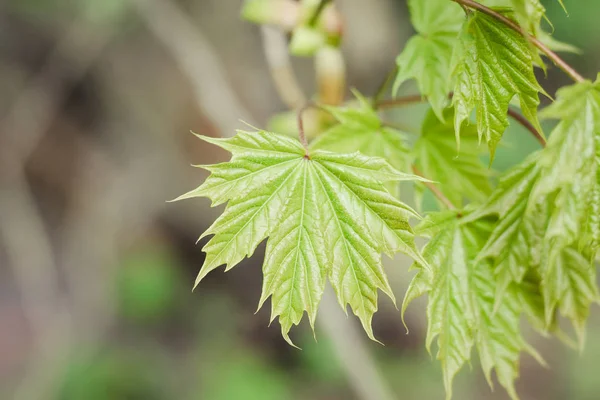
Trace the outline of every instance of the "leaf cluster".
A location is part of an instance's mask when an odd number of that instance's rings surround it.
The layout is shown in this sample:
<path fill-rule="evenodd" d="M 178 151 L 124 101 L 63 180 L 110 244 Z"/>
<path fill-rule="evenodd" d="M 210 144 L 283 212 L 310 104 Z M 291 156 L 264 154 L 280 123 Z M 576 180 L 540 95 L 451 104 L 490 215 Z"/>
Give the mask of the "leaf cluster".
<path fill-rule="evenodd" d="M 207 256 L 195 284 L 223 264 L 227 271 L 252 255 L 258 245 L 267 238 L 260 306 L 270 297 L 272 320 L 278 317 L 283 337 L 292 345 L 288 331 L 306 315 L 313 328 L 325 284 L 329 281 L 343 310 L 349 305 L 370 338 L 376 340 L 370 323 L 378 307 L 378 290 L 397 302 L 382 263 L 382 255 L 406 254 L 413 259 L 415 274 L 404 297 L 402 316 L 413 299 L 428 296 L 426 349 L 436 346 L 448 399 L 452 393 L 452 380 L 476 351 L 486 378 L 491 386 L 493 374 L 512 399 L 518 398 L 515 387 L 522 352 L 544 362 L 521 332 L 521 319 L 526 318 L 537 332 L 574 342 L 560 326 L 561 317 L 569 321 L 578 343 L 582 346 L 591 305 L 599 301 L 595 262 L 600 241 L 600 80 L 584 80 L 558 90 L 554 103 L 538 112 L 541 94 L 546 95 L 533 70 L 546 65 L 531 38 L 561 47 L 541 29 L 545 11 L 539 0 L 486 0 L 487 12 L 466 7 L 464 1 L 436 0 L 413 0 L 408 3 L 416 32 L 398 57 L 393 93 L 397 93 L 406 81 L 414 78 L 422 96 L 430 105 L 417 135 L 381 119 L 377 103 L 354 91 L 355 100 L 338 107 L 320 105 L 336 120 L 306 146 L 289 137 L 265 131 L 241 132 L 231 139 L 200 138 L 232 153 L 230 161 L 205 167 L 211 174 L 201 186 L 179 198 L 208 197 L 214 206 L 228 203 L 222 214 L 201 237 L 212 236 L 203 248 Z M 486 141 L 491 161 L 509 123 L 508 108 L 518 105 L 529 129 L 544 138 L 540 119 L 557 120 L 546 145 L 499 177 L 482 161 L 482 141 Z M 400 181 L 413 185 L 417 206 L 428 189 L 439 198 L 439 211 L 427 213 L 424 218 L 401 200 Z M 415 235 L 430 239 L 420 252 L 415 245 Z"/>

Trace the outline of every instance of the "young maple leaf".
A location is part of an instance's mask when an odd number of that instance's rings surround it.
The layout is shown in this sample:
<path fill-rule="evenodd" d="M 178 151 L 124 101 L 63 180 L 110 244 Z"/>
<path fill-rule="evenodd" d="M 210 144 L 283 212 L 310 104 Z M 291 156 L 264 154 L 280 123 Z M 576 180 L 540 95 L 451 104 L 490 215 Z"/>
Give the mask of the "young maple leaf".
<path fill-rule="evenodd" d="M 381 252 L 390 256 L 399 251 L 426 265 L 414 244 L 409 218 L 419 216 L 413 210 L 392 196 L 385 188 L 385 182 L 420 179 L 397 171 L 381 158 L 368 157 L 358 153 L 338 154 L 320 150 L 311 151 L 309 155 L 297 140 L 269 132 L 241 132 L 229 139 L 199 138 L 231 152 L 231 161 L 203 167 L 212 173 L 201 186 L 179 198 L 209 197 L 214 206 L 227 202 L 224 212 L 201 236 L 214 235 L 205 246 L 206 259 L 196 281 L 196 285 L 211 271 L 224 264 L 228 270 L 253 253 L 258 244 L 268 237 L 263 269 L 264 279 L 259 308 L 271 296 L 272 320 L 278 315 L 283 337 L 293 345 L 288 335 L 290 328 L 300 322 L 305 311 L 313 328 L 326 280 L 330 282 L 343 309 L 348 304 L 360 320 L 369 337 L 375 341 L 370 321 L 377 308 L 378 288 L 394 300 L 394 296 L 382 266 Z"/>
<path fill-rule="evenodd" d="M 473 109 L 476 109 L 477 127 L 480 139 L 484 137 L 487 141 L 492 159 L 499 141 L 508 125 L 507 109 L 513 97 L 518 96 L 524 116 L 541 132 L 537 114 L 539 102 L 538 92 L 545 93 L 535 78 L 533 70 L 534 59 L 528 41 L 519 33 L 490 16 L 476 11 L 470 15 L 459 36 L 459 40 L 453 55 L 453 76 L 455 80 L 453 103 L 455 110 L 455 131 L 459 133 L 464 120 L 468 120 Z"/>
<path fill-rule="evenodd" d="M 426 96 L 437 116 L 443 119 L 443 110 L 448 104 L 448 94 L 452 88 L 452 82 L 450 78 L 452 54 L 461 25 L 465 19 L 463 11 L 457 4 L 447 0 L 410 0 L 409 4 L 411 20 L 417 32 L 406 44 L 402 52 L 396 59 L 398 71 L 392 92 L 396 93 L 402 84 L 411 78 L 415 79 L 422 95 Z"/>
<path fill-rule="evenodd" d="M 452 397 L 452 381 L 457 372 L 470 360 L 472 347 L 477 348 L 484 374 L 491 386 L 491 373 L 494 369 L 499 382 L 513 399 L 518 399 L 513 383 L 519 375 L 519 364 L 521 352 L 526 352 L 543 362 L 537 353 L 523 338 L 518 325 L 523 308 L 521 291 L 514 287 L 504 293 L 499 302 L 496 298 L 497 285 L 491 264 L 477 257 L 492 229 L 494 219 L 469 220 L 470 209 L 459 213 L 455 210 L 429 214 L 415 230 L 421 234 L 432 237 L 423 250 L 423 256 L 431 264 L 431 269 L 424 269 L 416 263 L 415 267 L 419 270 L 413 279 L 406 294 L 402 308 L 403 313 L 411 301 L 424 294 L 428 295 L 427 316 L 428 322 L 426 344 L 428 351 L 436 338 L 438 347 L 437 358 L 441 361 L 447 400 Z"/>
<path fill-rule="evenodd" d="M 561 119 L 552 132 L 546 148 L 542 151 L 539 161 L 541 171 L 539 179 L 530 196 L 538 203 L 545 201 L 551 204 L 547 229 L 543 241 L 543 259 L 541 265 L 542 286 L 547 318 L 557 309 L 572 322 L 581 344 L 584 337 L 584 326 L 592 303 L 600 300 L 596 283 L 596 268 L 594 260 L 600 235 L 598 216 L 600 204 L 600 78 L 596 82 L 584 81 L 560 89 L 557 93 L 557 101 L 542 112 L 543 117 Z"/>

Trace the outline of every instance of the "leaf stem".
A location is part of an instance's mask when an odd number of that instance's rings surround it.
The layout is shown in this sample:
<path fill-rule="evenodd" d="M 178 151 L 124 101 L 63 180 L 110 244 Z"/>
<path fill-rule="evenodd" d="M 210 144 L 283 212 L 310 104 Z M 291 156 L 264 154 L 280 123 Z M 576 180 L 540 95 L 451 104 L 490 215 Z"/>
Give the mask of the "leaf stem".
<path fill-rule="evenodd" d="M 303 106 L 298 109 L 297 114 L 297 120 L 299 139 L 305 149 L 305 157 L 310 158 L 308 150 L 308 141 L 307 141 L 304 128 L 303 117 L 304 112 L 311 108 L 329 113 L 331 112 L 325 107 L 313 101 L 307 101 Z"/>
<path fill-rule="evenodd" d="M 456 210 L 456 207 L 443 193 L 436 185 L 431 182 L 425 181 L 424 184 L 435 196 L 439 200 L 448 208 L 452 210 Z M 414 165 L 412 167 L 414 174 L 427 179 L 419 169 Z"/>
<path fill-rule="evenodd" d="M 474 9 L 487 15 L 492 17 L 501 22 L 510 28 L 520 33 L 542 52 L 559 68 L 572 78 L 575 82 L 583 82 L 585 79 L 560 57 L 543 43 L 533 36 L 532 36 L 527 33 L 516 23 L 505 16 L 484 5 L 472 0 L 450 0 L 462 6 Z"/>
<path fill-rule="evenodd" d="M 414 104 L 418 104 L 426 101 L 426 97 L 419 94 L 414 95 L 410 95 L 389 99 L 377 101 L 374 108 L 382 109 L 391 108 L 408 105 Z"/>
<path fill-rule="evenodd" d="M 532 134 L 535 138 L 541 145 L 542 147 L 546 147 L 546 140 L 542 134 L 522 115 L 518 112 L 510 107 L 509 106 L 507 114 L 513 119 L 520 124 Z"/>
<path fill-rule="evenodd" d="M 385 93 L 386 90 L 390 83 L 397 74 L 398 72 L 398 66 L 396 65 L 386 76 L 384 80 L 381 83 L 372 99 L 372 103 L 375 108 L 378 104 Z"/>
<path fill-rule="evenodd" d="M 299 139 L 305 149 L 305 157 L 309 158 L 308 151 L 308 144 L 305 133 L 304 129 L 303 118 L 303 113 L 308 109 L 316 106 L 316 104 L 312 102 L 307 102 L 304 106 L 300 107 L 297 112 L 297 122 Z"/>
<path fill-rule="evenodd" d="M 408 105 L 421 103 L 427 100 L 426 97 L 419 95 L 407 95 L 409 96 L 400 97 L 393 99 L 389 99 L 380 101 L 376 104 L 376 108 L 382 109 L 405 106 Z M 520 124 L 532 134 L 540 144 L 544 147 L 546 146 L 546 141 L 544 137 L 525 117 L 515 110 L 509 107 L 507 113 L 510 117 Z M 453 93 L 450 93 L 448 97 L 452 99 Z"/>

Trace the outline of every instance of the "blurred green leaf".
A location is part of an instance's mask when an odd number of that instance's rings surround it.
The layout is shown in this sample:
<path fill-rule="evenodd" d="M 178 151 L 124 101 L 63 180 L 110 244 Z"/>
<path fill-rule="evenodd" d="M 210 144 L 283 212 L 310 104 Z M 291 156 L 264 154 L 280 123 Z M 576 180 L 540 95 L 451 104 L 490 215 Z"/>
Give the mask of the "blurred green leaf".
<path fill-rule="evenodd" d="M 238 350 L 234 352 L 226 352 L 220 360 L 213 365 L 209 374 L 203 383 L 202 396 L 198 396 L 199 399 L 222 400 L 285 400 L 293 398 L 292 391 L 288 385 L 285 375 L 276 369 L 271 367 L 259 358 L 253 354 Z"/>
<path fill-rule="evenodd" d="M 306 369 L 320 382 L 336 383 L 345 381 L 345 374 L 341 367 L 338 359 L 331 343 L 332 339 L 325 337 L 316 342 L 313 336 L 306 335 L 304 338 L 302 347 L 303 351 L 298 355 L 301 357 Z"/>
<path fill-rule="evenodd" d="M 89 359 L 75 358 L 68 366 L 59 398 L 64 400 L 168 400 L 163 384 L 164 380 L 154 359 L 145 354 L 123 349 L 115 349 L 101 352 L 97 357 Z"/>
<path fill-rule="evenodd" d="M 177 272 L 173 258 L 169 252 L 159 246 L 148 246 L 137 250 L 125 256 L 117 274 L 119 309 L 125 317 L 144 322 L 153 321 L 165 316 L 175 304 L 178 280 Z"/>

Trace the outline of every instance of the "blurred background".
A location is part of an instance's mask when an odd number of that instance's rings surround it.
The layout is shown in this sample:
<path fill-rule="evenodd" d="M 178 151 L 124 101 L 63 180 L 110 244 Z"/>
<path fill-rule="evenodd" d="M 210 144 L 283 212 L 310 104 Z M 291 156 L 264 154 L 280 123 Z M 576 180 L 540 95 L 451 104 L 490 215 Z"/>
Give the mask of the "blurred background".
<path fill-rule="evenodd" d="M 0 0 L 0 399 L 39 400 L 133 400 L 200 399 L 213 400 L 358 399 L 444 399 L 440 366 L 425 350 L 424 300 L 408 308 L 407 333 L 393 304 L 382 296 L 374 322 L 375 335 L 385 346 L 369 341 L 354 318 L 346 318 L 335 302 L 323 301 L 316 327 L 316 341 L 306 322 L 291 332 L 301 351 L 286 345 L 276 323 L 269 327 L 269 306 L 254 314 L 260 293 L 263 248 L 230 272 L 215 271 L 192 293 L 192 283 L 203 261 L 202 244 L 195 241 L 220 212 L 201 199 L 175 203 L 165 202 L 199 185 L 206 175 L 189 165 L 225 161 L 228 155 L 195 139 L 189 130 L 211 136 L 231 135 L 245 121 L 264 128 L 272 115 L 286 110 L 271 77 L 265 55 L 271 44 L 256 26 L 240 19 L 241 0 Z M 404 0 L 335 0 L 344 22 L 343 52 L 349 86 L 371 96 L 393 66 L 395 58 L 412 32 Z M 590 321 L 586 348 L 582 353 L 530 332 L 527 337 L 548 361 L 549 369 L 524 356 L 518 390 L 523 399 L 599 399 L 600 391 L 597 368 L 600 357 L 600 314 L 596 308 Z M 591 0 L 566 1 L 568 17 L 554 0 L 545 2 L 557 38 L 578 46 L 584 55 L 566 54 L 565 58 L 589 79 L 600 69 L 600 1 Z M 457 377 L 454 394 L 457 399 L 507 399 L 501 387 L 490 393 L 476 360 Z M 537 147 L 521 127 L 511 127 L 492 167 L 500 172 Z M 397 297 L 401 299 L 410 277 L 408 259 L 384 260 Z M 308 57 L 291 59 L 301 89 L 309 94 L 316 91 L 313 63 Z M 417 131 L 425 106 L 413 106 L 389 113 L 389 118 Z M 569 80 L 553 68 L 539 80 L 551 95 Z M 404 93 L 416 93 L 416 88 L 406 84 Z"/>

